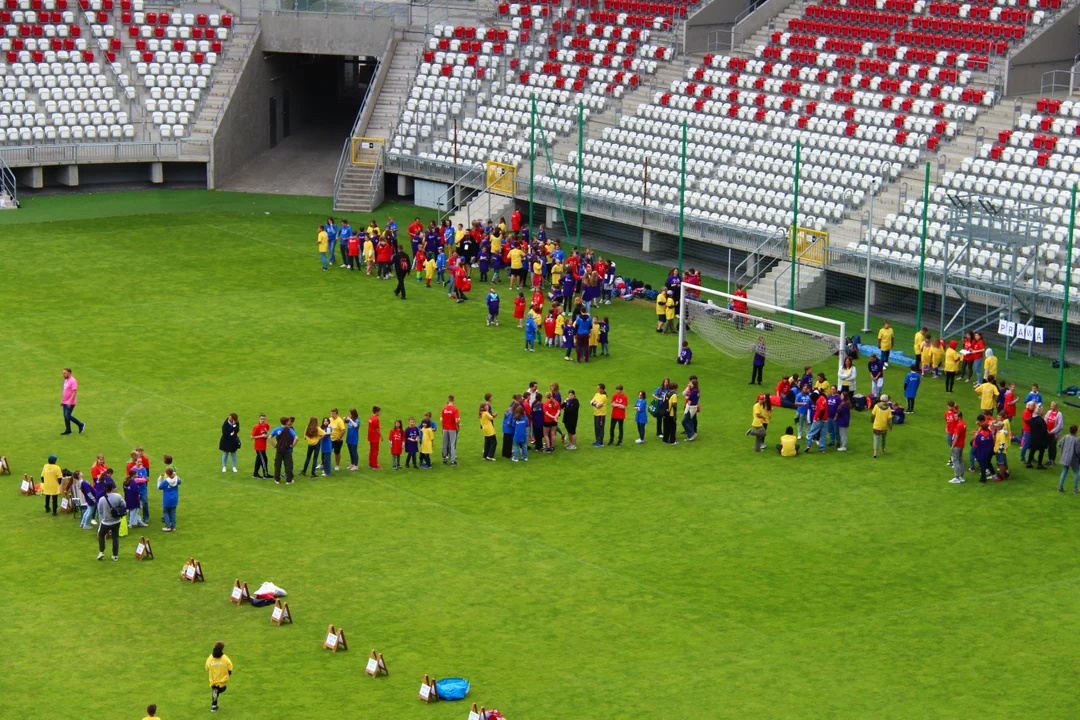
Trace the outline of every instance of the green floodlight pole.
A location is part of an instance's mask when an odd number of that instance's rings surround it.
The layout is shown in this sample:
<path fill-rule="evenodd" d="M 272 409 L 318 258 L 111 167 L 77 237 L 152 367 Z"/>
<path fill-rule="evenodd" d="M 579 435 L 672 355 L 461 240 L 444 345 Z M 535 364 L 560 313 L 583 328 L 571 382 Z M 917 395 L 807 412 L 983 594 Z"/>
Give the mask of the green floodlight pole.
<path fill-rule="evenodd" d="M 531 97 L 530 128 L 530 167 L 529 190 L 529 218 L 528 225 L 531 238 L 535 228 L 534 221 L 534 183 L 535 161 L 535 133 L 536 103 L 535 92 Z"/>
<path fill-rule="evenodd" d="M 583 114 L 583 101 L 579 101 L 579 122 L 578 145 L 578 183 L 576 221 L 576 243 L 577 249 L 580 253 L 581 247 L 581 223 L 582 201 L 583 175 L 583 129 L 584 125 Z"/>
<path fill-rule="evenodd" d="M 928 226 L 928 209 L 931 165 L 928 160 L 925 167 L 925 173 L 921 237 L 917 305 L 916 329 L 922 329 L 922 318 L 926 245 Z"/>
<path fill-rule="evenodd" d="M 678 252 L 678 268 L 680 277 L 682 276 L 683 258 L 685 194 L 687 143 L 687 123 L 685 119 L 682 128 L 682 144 L 681 163 L 680 186 L 679 229 Z"/>
<path fill-rule="evenodd" d="M 795 175 L 794 185 L 793 220 L 790 239 L 790 252 L 791 256 L 789 308 L 792 312 L 795 308 L 796 278 L 797 246 L 799 189 L 801 166 L 801 140 L 797 139 L 796 146 Z M 794 316 L 789 314 L 789 324 L 794 324 Z"/>
<path fill-rule="evenodd" d="M 1074 242 L 1074 235 L 1076 215 L 1077 185 L 1073 184 L 1072 193 L 1069 232 L 1066 255 L 1067 265 L 1066 263 L 1065 293 L 1063 301 L 1058 382 L 1058 394 L 1062 394 L 1064 387 L 1064 375 L 1066 348 L 1067 328 L 1071 290 L 1072 253 Z"/>

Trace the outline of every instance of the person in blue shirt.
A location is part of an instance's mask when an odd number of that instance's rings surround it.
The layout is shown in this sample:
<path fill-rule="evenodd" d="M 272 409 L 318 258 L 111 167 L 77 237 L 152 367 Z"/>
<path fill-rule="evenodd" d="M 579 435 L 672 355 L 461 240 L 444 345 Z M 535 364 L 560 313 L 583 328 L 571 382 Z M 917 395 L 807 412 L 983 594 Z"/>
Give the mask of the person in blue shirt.
<path fill-rule="evenodd" d="M 588 343 L 590 334 L 592 327 L 592 320 L 585 310 L 583 309 L 575 320 L 574 325 L 576 353 L 576 362 L 581 363 L 582 357 L 587 364 L 589 360 L 589 348 Z"/>
<path fill-rule="evenodd" d="M 387 216 L 387 222 L 386 229 L 389 233 L 392 239 L 396 239 L 396 235 L 399 227 L 395 220 L 391 216 Z"/>
<path fill-rule="evenodd" d="M 437 282 L 444 285 L 446 284 L 445 271 L 447 259 L 444 251 L 440 249 L 436 257 L 436 278 Z"/>
<path fill-rule="evenodd" d="M 340 266 L 342 268 L 350 267 L 351 262 L 348 255 L 347 250 L 348 239 L 353 236 L 353 231 L 347 220 L 343 219 L 341 224 L 337 230 L 336 236 L 338 243 L 341 247 L 341 258 L 342 262 Z"/>
<path fill-rule="evenodd" d="M 486 302 L 488 310 L 487 326 L 493 325 L 498 326 L 499 324 L 498 320 L 500 304 L 500 299 L 493 286 L 486 297 Z"/>
<path fill-rule="evenodd" d="M 515 405 L 514 413 L 513 417 L 514 441 L 512 461 L 517 462 L 520 460 L 527 462 L 528 458 L 528 447 L 530 420 L 525 415 L 523 409 L 520 405 Z"/>
<path fill-rule="evenodd" d="M 526 351 L 534 352 L 534 345 L 537 332 L 537 323 L 531 311 L 525 322 L 525 347 Z"/>
<path fill-rule="evenodd" d="M 182 483 L 172 467 L 166 467 L 163 475 L 159 476 L 157 486 L 162 492 L 163 532 L 176 532 L 176 511 L 178 504 L 178 487 Z"/>
<path fill-rule="evenodd" d="M 636 445 L 645 443 L 645 433 L 648 419 L 646 391 L 640 391 L 634 404 L 635 422 L 638 430 L 639 438 L 635 440 Z"/>
<path fill-rule="evenodd" d="M 323 471 L 322 476 L 331 476 L 333 467 L 331 460 L 332 447 L 330 419 L 327 417 L 323 418 L 322 427 L 324 434 L 320 442 L 320 451 L 322 462 Z"/>
<path fill-rule="evenodd" d="M 687 341 L 683 341 L 681 349 L 677 357 L 677 363 L 681 365 L 690 365 L 692 360 L 693 353 Z"/>
<path fill-rule="evenodd" d="M 442 233 L 443 245 L 454 245 L 455 241 L 455 232 L 453 227 L 451 224 L 447 224 L 443 229 Z"/>
<path fill-rule="evenodd" d="M 1043 397 L 1040 391 L 1038 383 L 1032 385 L 1031 392 L 1029 392 L 1025 399 L 1025 406 L 1027 402 L 1034 402 L 1040 406 L 1043 402 Z"/>
<path fill-rule="evenodd" d="M 414 469 L 418 469 L 417 460 L 417 455 L 421 436 L 420 429 L 416 424 L 414 417 L 409 417 L 409 425 L 404 429 L 406 458 L 405 467 L 408 468 L 411 464 Z"/>
<path fill-rule="evenodd" d="M 346 421 L 346 432 L 345 441 L 350 457 L 350 464 L 347 470 L 354 471 L 358 470 L 359 457 L 358 450 L 360 421 L 357 410 L 354 408 L 349 411 Z"/>
<path fill-rule="evenodd" d="M 918 366 L 913 365 L 904 379 L 904 394 L 907 401 L 907 407 L 906 411 L 909 415 L 914 413 L 915 400 L 921 379 L 920 373 L 915 368 Z"/>
<path fill-rule="evenodd" d="M 599 339 L 601 355 L 605 356 L 609 356 L 609 349 L 608 342 L 610 325 L 607 317 L 604 317 L 600 323 L 600 330 Z"/>
<path fill-rule="evenodd" d="M 337 245 L 337 233 L 338 229 L 332 217 L 329 217 L 325 225 L 325 232 L 327 233 L 329 245 L 329 253 L 328 257 L 329 263 L 332 266 L 335 262 L 335 249 Z"/>
<path fill-rule="evenodd" d="M 884 379 L 883 374 L 884 367 L 876 352 L 873 352 L 868 363 L 868 371 L 871 377 L 871 390 L 870 395 L 875 398 L 880 396 L 883 386 Z"/>
<path fill-rule="evenodd" d="M 515 428 L 514 425 L 514 408 L 519 403 L 520 396 L 515 395 L 507 409 L 504 413 L 502 420 L 502 431 L 503 435 L 502 456 L 507 459 L 513 458 L 513 449 Z"/>
<path fill-rule="evenodd" d="M 808 432 L 810 404 L 811 399 L 809 391 L 811 386 L 804 384 L 796 395 L 795 402 L 797 413 L 796 420 L 797 440 L 801 440 L 804 432 Z"/>

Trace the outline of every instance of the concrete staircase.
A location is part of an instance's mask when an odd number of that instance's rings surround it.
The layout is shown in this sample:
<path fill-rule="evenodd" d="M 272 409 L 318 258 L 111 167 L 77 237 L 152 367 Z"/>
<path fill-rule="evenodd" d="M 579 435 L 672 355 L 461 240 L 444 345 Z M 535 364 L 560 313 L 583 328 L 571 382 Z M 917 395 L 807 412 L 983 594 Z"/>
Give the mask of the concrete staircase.
<path fill-rule="evenodd" d="M 0 190 L 0 210 L 16 209 L 17 207 L 8 193 L 4 190 Z"/>
<path fill-rule="evenodd" d="M 480 193 L 465 205 L 459 208 L 450 218 L 455 229 L 459 223 L 465 228 L 469 228 L 473 220 L 484 221 L 488 219 L 496 221 L 501 217 L 509 218 L 513 211 L 514 203 L 513 198 L 506 195 L 487 191 Z"/>
<path fill-rule="evenodd" d="M 795 0 L 776 16 L 770 20 L 754 34 L 737 46 L 735 52 L 752 57 L 758 45 L 768 44 L 772 32 L 779 30 L 786 30 L 790 19 L 802 17 L 804 9 L 804 2 Z"/>
<path fill-rule="evenodd" d="M 790 273 L 791 261 L 786 261 L 776 265 L 747 290 L 747 297 L 752 300 L 784 307 L 789 303 L 791 278 Z M 795 291 L 795 309 L 805 309 L 824 306 L 825 302 L 825 271 L 820 267 L 800 262 Z"/>
<path fill-rule="evenodd" d="M 350 164 L 343 175 L 334 206 L 334 211 L 365 212 L 371 211 L 380 201 L 372 183 L 372 177 L 376 168 L 374 165 L 356 165 Z"/>
<path fill-rule="evenodd" d="M 417 59 L 422 53 L 425 43 L 425 37 L 423 31 L 406 31 L 397 44 L 393 56 L 390 60 L 390 67 L 381 91 L 375 99 L 376 104 L 364 133 L 367 137 L 379 137 L 389 141 L 393 128 L 399 119 L 401 109 L 415 80 L 417 67 Z"/>
<path fill-rule="evenodd" d="M 190 137 L 194 139 L 212 139 L 221 116 L 243 68 L 243 63 L 250 51 L 258 30 L 258 24 L 240 24 L 234 26 L 232 35 L 225 49 L 225 53 L 214 70 L 213 82 L 196 113 L 190 132 Z"/>

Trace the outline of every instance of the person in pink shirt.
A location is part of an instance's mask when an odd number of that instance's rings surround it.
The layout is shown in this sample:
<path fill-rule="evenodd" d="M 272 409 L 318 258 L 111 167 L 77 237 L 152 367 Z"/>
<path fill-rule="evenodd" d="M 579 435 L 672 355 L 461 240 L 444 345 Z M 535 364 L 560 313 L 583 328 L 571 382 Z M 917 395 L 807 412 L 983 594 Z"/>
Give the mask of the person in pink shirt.
<path fill-rule="evenodd" d="M 78 381 L 74 378 L 71 368 L 64 368 L 63 373 L 64 382 L 63 380 L 62 404 L 65 426 L 65 430 L 61 435 L 67 435 L 72 434 L 71 424 L 74 423 L 78 426 L 80 435 L 84 430 L 86 425 L 73 416 L 73 411 L 77 402 Z"/>

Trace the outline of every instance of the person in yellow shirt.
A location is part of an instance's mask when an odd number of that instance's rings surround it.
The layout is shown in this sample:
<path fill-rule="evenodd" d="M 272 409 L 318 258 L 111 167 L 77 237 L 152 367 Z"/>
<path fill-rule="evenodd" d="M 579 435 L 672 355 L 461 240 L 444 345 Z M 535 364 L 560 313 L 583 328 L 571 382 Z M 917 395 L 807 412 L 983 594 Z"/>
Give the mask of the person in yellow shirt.
<path fill-rule="evenodd" d="M 655 305 L 655 309 L 657 317 L 657 325 L 656 332 L 660 333 L 664 331 L 664 327 L 666 323 L 666 312 L 667 300 L 666 291 L 661 290 L 656 297 Z"/>
<path fill-rule="evenodd" d="M 991 376 L 997 377 L 998 373 L 998 359 L 994 354 L 992 349 L 986 349 L 983 368 L 984 376 L 988 378 Z"/>
<path fill-rule="evenodd" d="M 931 363 L 932 372 L 934 377 L 939 377 L 941 373 L 942 363 L 944 355 L 944 342 L 940 337 L 931 344 Z"/>
<path fill-rule="evenodd" d="M 539 289 L 543 283 L 543 263 L 538 259 L 532 263 L 532 285 L 534 289 Z"/>
<path fill-rule="evenodd" d="M 916 363 L 920 362 L 924 342 L 928 337 L 928 329 L 924 328 L 915 332 L 913 346 L 913 359 Z"/>
<path fill-rule="evenodd" d="M 874 435 L 873 448 L 874 452 L 873 457 L 877 458 L 878 454 L 879 442 L 880 444 L 881 453 L 885 455 L 887 434 L 892 430 L 892 411 L 889 400 L 888 394 L 881 396 L 872 411 L 873 431 Z"/>
<path fill-rule="evenodd" d="M 952 393 L 954 387 L 956 375 L 960 368 L 962 357 L 957 350 L 957 340 L 950 340 L 948 347 L 945 351 L 944 358 L 945 389 L 946 393 Z"/>
<path fill-rule="evenodd" d="M 485 460 L 495 461 L 495 455 L 497 448 L 497 441 L 490 404 L 485 401 L 480 404 L 479 411 L 479 417 L 480 425 L 484 439 L 484 445 L 483 456 Z"/>
<path fill-rule="evenodd" d="M 209 682 L 212 692 L 212 700 L 211 711 L 216 712 L 218 708 L 218 702 L 220 694 L 224 693 L 227 688 L 227 683 L 233 671 L 233 663 L 224 652 L 225 643 L 220 641 L 215 644 L 211 654 L 206 661 L 205 668 L 209 675 Z"/>
<path fill-rule="evenodd" d="M 57 459 L 55 455 L 50 455 L 42 469 L 40 477 L 42 481 L 41 486 L 41 491 L 44 496 L 45 504 L 45 512 L 48 513 L 50 508 L 50 497 L 52 505 L 52 514 L 57 516 L 57 505 L 63 473 L 60 467 L 56 465 Z"/>
<path fill-rule="evenodd" d="M 466 232 L 463 226 L 463 224 L 459 223 L 455 232 L 454 237 L 456 246 L 460 247 L 462 240 L 466 237 Z"/>
<path fill-rule="evenodd" d="M 827 395 L 830 391 L 831 385 L 830 381 L 826 378 L 825 373 L 819 372 L 813 387 L 816 391 Z"/>
<path fill-rule="evenodd" d="M 426 469 L 431 469 L 431 455 L 433 451 L 434 434 L 434 430 L 430 419 L 426 418 L 421 422 L 421 439 L 419 451 L 420 455 L 420 467 Z"/>
<path fill-rule="evenodd" d="M 788 426 L 784 434 L 780 439 L 780 443 L 775 446 L 780 455 L 784 457 L 793 457 L 797 455 L 799 451 L 799 443 L 792 427 Z"/>
<path fill-rule="evenodd" d="M 519 247 L 515 247 L 509 251 L 510 269 L 510 281 L 511 279 L 510 289 L 524 289 L 525 269 L 523 263 L 525 254 Z M 515 280 L 517 281 L 516 287 Z"/>
<path fill-rule="evenodd" d="M 608 398 L 605 384 L 599 384 L 590 404 L 594 409 L 594 421 L 595 441 L 592 447 L 603 447 L 604 431 L 607 413 L 607 406 Z"/>
<path fill-rule="evenodd" d="M 891 350 L 894 344 L 894 331 L 890 326 L 889 321 L 885 321 L 877 336 L 879 344 L 879 348 L 882 352 L 882 361 L 885 367 L 888 367 L 889 358 Z"/>
<path fill-rule="evenodd" d="M 424 272 L 426 281 L 425 286 L 429 288 L 431 287 L 431 283 L 435 276 L 436 270 L 436 263 L 435 259 L 429 257 L 424 264 Z"/>
<path fill-rule="evenodd" d="M 307 445 L 307 451 L 301 476 L 306 476 L 309 463 L 311 467 L 311 476 L 315 477 L 319 462 L 320 448 L 322 437 L 326 434 L 320 426 L 318 418 L 314 416 L 311 416 L 304 435 Z"/>
<path fill-rule="evenodd" d="M 991 412 L 996 409 L 996 400 L 999 393 L 996 383 L 996 378 L 992 375 L 987 377 L 987 380 L 975 387 L 975 391 L 980 397 L 980 409 L 985 412 L 989 411 Z"/>
<path fill-rule="evenodd" d="M 147 706 L 147 716 L 142 720 L 161 720 L 157 714 L 157 708 L 156 704 L 151 704 Z"/>
<path fill-rule="evenodd" d="M 558 306 L 552 308 L 556 311 L 555 328 L 555 336 L 557 340 L 562 338 L 562 335 L 566 320 L 564 314 L 560 312 Z"/>
<path fill-rule="evenodd" d="M 330 433 L 335 462 L 334 471 L 340 470 L 340 458 L 346 432 L 346 424 L 343 418 L 339 416 L 338 408 L 332 408 L 330 418 Z"/>
<path fill-rule="evenodd" d="M 317 237 L 317 244 L 323 270 L 327 272 L 328 268 L 329 239 L 324 225 L 320 225 Z"/>
<path fill-rule="evenodd" d="M 754 437 L 754 452 L 762 452 L 765 448 L 765 438 L 768 424 L 771 419 L 771 404 L 767 396 L 763 395 L 759 395 L 752 409 L 752 422 L 751 427 L 746 434 Z"/>
<path fill-rule="evenodd" d="M 502 245 L 504 240 L 501 229 L 498 228 L 494 228 L 489 238 L 491 252 L 493 257 L 496 254 L 501 254 Z"/>
<path fill-rule="evenodd" d="M 365 231 L 368 235 L 376 238 L 380 237 L 382 233 L 375 220 L 371 220 L 368 227 Z"/>
<path fill-rule="evenodd" d="M 664 333 L 668 334 L 676 332 L 676 320 L 676 302 L 673 295 L 669 294 L 665 303 L 665 320 L 666 318 Z"/>
<path fill-rule="evenodd" d="M 378 237 L 369 235 L 364 241 L 363 246 L 363 254 L 366 265 L 366 274 L 371 276 L 375 255 L 375 238 Z"/>
<path fill-rule="evenodd" d="M 564 270 L 563 263 L 557 262 L 551 266 L 551 282 L 553 288 L 557 288 L 560 286 Z"/>
<path fill-rule="evenodd" d="M 922 366 L 922 370 L 921 374 L 924 376 L 932 374 L 932 348 L 935 342 L 927 336 L 923 342 L 919 358 L 918 358 Z"/>
<path fill-rule="evenodd" d="M 596 357 L 598 349 L 601 329 L 599 321 L 595 320 L 594 321 L 591 326 L 588 343 L 589 345 L 589 352 L 591 357 Z"/>

